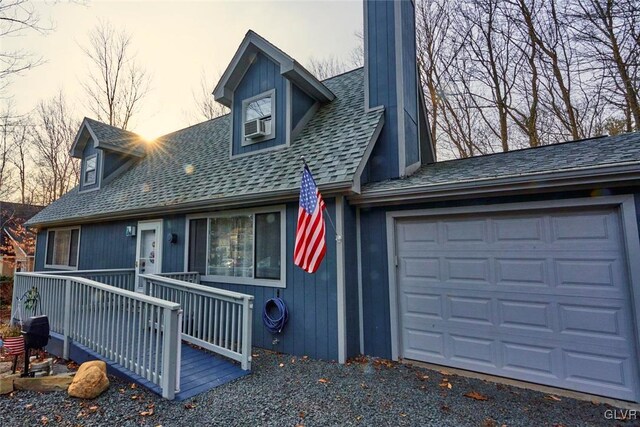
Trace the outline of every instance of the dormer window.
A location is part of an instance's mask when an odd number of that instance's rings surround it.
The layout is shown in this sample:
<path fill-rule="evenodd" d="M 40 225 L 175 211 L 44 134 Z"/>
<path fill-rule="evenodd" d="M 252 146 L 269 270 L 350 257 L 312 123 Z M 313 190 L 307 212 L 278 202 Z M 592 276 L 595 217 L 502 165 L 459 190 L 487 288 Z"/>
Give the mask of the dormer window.
<path fill-rule="evenodd" d="M 270 139 L 275 138 L 275 90 L 271 90 L 248 99 L 244 100 L 242 104 L 243 135 L 242 142 L 243 146 Z"/>
<path fill-rule="evenodd" d="M 97 175 L 97 155 L 92 155 L 94 156 L 87 157 L 85 161 L 84 173 L 83 178 L 84 176 L 84 185 L 90 185 L 95 184 Z"/>

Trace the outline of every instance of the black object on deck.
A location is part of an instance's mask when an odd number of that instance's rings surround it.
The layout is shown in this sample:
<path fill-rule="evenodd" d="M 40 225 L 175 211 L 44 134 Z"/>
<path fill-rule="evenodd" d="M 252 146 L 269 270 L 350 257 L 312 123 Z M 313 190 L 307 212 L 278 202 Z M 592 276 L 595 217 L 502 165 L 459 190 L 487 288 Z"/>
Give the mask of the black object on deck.
<path fill-rule="evenodd" d="M 25 367 L 21 377 L 33 376 L 33 373 L 29 373 L 29 357 L 30 349 L 37 349 L 45 347 L 48 344 L 50 331 L 48 316 L 43 315 L 28 318 L 23 322 L 22 333 L 24 337 L 25 347 Z"/>

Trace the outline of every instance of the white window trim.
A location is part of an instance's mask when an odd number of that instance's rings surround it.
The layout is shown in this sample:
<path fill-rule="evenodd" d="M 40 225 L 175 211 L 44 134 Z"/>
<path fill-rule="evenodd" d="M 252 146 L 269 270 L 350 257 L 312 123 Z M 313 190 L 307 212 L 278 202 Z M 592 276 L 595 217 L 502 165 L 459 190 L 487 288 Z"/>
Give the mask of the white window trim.
<path fill-rule="evenodd" d="M 255 256 L 255 214 L 278 212 L 280 213 L 280 233 L 281 245 L 280 262 L 281 266 L 280 273 L 280 279 L 261 279 L 241 277 L 235 277 L 205 274 L 201 276 L 201 280 L 205 282 L 213 282 L 231 284 L 249 285 L 279 288 L 286 288 L 286 266 L 287 262 L 286 255 L 286 205 L 275 206 L 227 211 L 221 211 L 203 214 L 192 215 L 188 215 L 186 219 L 186 228 L 188 229 L 191 220 L 230 217 L 246 214 L 250 214 L 254 215 L 254 244 L 253 248 Z M 209 264 L 210 236 L 210 221 L 207 221 L 206 258 L 206 272 L 208 272 Z M 189 237 L 187 233 L 185 248 L 185 261 L 188 260 L 189 246 Z"/>
<path fill-rule="evenodd" d="M 276 91 L 275 88 L 243 100 L 241 108 L 241 138 L 240 142 L 242 147 L 247 146 L 277 138 L 276 137 Z M 271 104 L 272 108 L 271 115 L 271 133 L 262 137 L 248 140 L 245 137 L 244 126 L 246 122 L 246 109 L 247 105 L 253 102 L 267 97 L 271 97 Z"/>
<path fill-rule="evenodd" d="M 75 226 L 73 227 L 69 227 L 51 228 L 46 230 L 46 241 L 44 259 L 44 267 L 47 268 L 66 270 L 78 270 L 79 259 L 81 239 L 81 226 Z M 49 243 L 49 233 L 52 231 L 56 232 L 59 231 L 75 230 L 78 229 L 78 250 L 76 256 L 76 266 L 61 265 L 53 264 L 47 264 Z"/>
<path fill-rule="evenodd" d="M 85 157 L 83 164 L 83 186 L 91 185 L 95 185 L 97 183 L 98 177 L 98 158 L 97 154 L 98 153 Z M 86 167 L 89 160 L 94 158 L 96 159 L 95 164 L 95 170 L 94 168 L 95 174 L 94 179 L 90 182 L 89 183 L 86 179 L 87 171 Z"/>

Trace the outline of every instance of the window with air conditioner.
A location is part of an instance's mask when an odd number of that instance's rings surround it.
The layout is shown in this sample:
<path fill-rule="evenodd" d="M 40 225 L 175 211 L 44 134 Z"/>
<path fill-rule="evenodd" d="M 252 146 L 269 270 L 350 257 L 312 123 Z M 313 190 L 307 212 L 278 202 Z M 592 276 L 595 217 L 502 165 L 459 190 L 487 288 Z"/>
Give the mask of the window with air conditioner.
<path fill-rule="evenodd" d="M 271 139 L 275 137 L 275 89 L 244 100 L 242 106 L 243 132 L 242 145 L 247 145 L 266 140 Z"/>

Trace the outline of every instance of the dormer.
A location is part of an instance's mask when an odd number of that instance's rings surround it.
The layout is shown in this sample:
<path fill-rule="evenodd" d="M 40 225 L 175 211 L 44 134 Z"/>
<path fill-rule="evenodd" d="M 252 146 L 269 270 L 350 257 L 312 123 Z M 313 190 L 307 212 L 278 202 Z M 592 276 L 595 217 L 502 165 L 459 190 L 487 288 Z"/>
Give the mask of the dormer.
<path fill-rule="evenodd" d="M 79 186 L 80 192 L 97 190 L 106 182 L 112 179 L 122 171 L 127 169 L 131 163 L 145 155 L 145 145 L 143 140 L 135 134 L 85 117 L 82 123 L 70 151 L 72 157 L 81 159 Z"/>
<path fill-rule="evenodd" d="M 328 88 L 292 58 L 253 31 L 249 30 L 213 93 L 215 100 L 231 109 L 231 157 L 238 156 L 288 146 L 312 116 L 320 104 L 332 101 L 335 96 Z"/>

